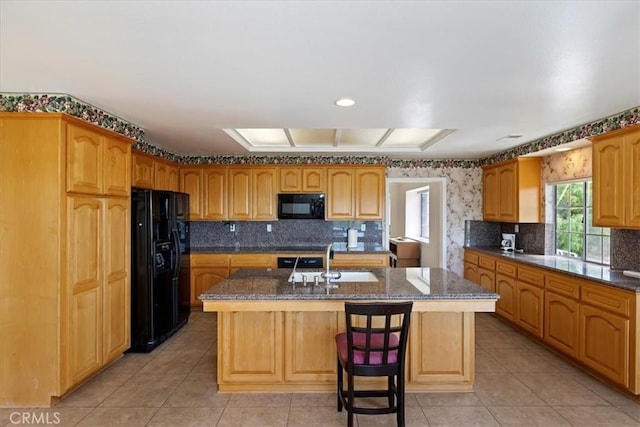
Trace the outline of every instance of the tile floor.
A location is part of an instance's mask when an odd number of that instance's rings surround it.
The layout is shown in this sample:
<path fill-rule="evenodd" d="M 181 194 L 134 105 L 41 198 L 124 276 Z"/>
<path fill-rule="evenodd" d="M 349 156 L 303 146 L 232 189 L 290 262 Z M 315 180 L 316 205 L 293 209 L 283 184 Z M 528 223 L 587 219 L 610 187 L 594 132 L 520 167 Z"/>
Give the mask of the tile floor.
<path fill-rule="evenodd" d="M 335 412 L 335 394 L 220 394 L 216 392 L 215 375 L 215 315 L 197 312 L 178 334 L 149 354 L 128 354 L 49 410 L 27 410 L 48 417 L 49 423 L 61 426 L 252 426 L 346 426 L 346 413 Z M 478 314 L 476 318 L 477 362 L 476 388 L 472 393 L 419 393 L 407 395 L 406 419 L 409 426 L 640 426 L 640 405 L 590 377 L 490 314 Z M 376 416 L 357 415 L 358 426 L 395 426 L 394 415 Z M 17 409 L 0 409 L 0 426 L 13 426 L 11 415 Z"/>

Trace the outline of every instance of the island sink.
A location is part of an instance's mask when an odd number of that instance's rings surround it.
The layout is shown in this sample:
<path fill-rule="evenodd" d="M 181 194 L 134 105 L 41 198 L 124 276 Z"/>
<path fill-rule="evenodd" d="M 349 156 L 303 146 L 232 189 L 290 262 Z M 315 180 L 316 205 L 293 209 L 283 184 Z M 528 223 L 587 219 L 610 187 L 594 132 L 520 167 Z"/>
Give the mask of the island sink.
<path fill-rule="evenodd" d="M 336 279 L 331 279 L 331 283 L 350 282 L 379 282 L 378 278 L 373 273 L 365 271 L 341 271 L 341 277 Z M 288 279 L 288 282 L 303 283 L 303 276 L 306 277 L 306 282 L 309 284 L 314 284 L 316 276 L 320 284 L 324 284 L 324 278 L 321 276 L 323 272 L 317 271 L 310 271 L 308 272 L 296 272 L 291 274 Z"/>

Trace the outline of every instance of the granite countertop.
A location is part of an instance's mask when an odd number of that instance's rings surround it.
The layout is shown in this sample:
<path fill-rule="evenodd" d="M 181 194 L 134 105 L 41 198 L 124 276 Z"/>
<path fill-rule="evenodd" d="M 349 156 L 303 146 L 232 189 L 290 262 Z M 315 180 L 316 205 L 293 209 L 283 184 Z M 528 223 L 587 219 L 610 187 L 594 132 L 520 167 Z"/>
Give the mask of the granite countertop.
<path fill-rule="evenodd" d="M 315 286 L 311 283 L 304 287 L 301 283 L 293 284 L 287 281 L 292 269 L 243 269 L 236 272 L 198 297 L 202 300 L 368 300 L 374 299 L 389 300 L 455 300 L 484 299 L 497 300 L 500 295 L 488 291 L 453 273 L 439 268 L 378 268 L 376 269 L 348 269 L 348 271 L 369 271 L 376 276 L 379 282 L 340 282 L 338 289 L 326 289 L 323 285 Z"/>
<path fill-rule="evenodd" d="M 323 256 L 326 252 L 327 245 L 310 245 L 308 246 L 234 246 L 200 247 L 190 247 L 190 253 L 216 254 L 233 253 L 317 253 Z M 348 248 L 346 242 L 334 242 L 333 247 L 334 253 L 357 253 L 362 254 L 371 253 L 380 254 L 389 253 L 388 249 L 384 249 L 379 243 L 358 243 L 357 248 Z"/>
<path fill-rule="evenodd" d="M 623 275 L 621 270 L 613 270 L 607 266 L 600 265 L 553 255 L 540 255 L 510 252 L 506 253 L 495 247 L 473 247 L 465 246 L 465 248 L 495 256 L 503 257 L 508 260 L 512 260 L 518 262 L 555 271 L 598 282 L 614 287 L 631 291 L 636 293 L 640 293 L 640 279 Z"/>

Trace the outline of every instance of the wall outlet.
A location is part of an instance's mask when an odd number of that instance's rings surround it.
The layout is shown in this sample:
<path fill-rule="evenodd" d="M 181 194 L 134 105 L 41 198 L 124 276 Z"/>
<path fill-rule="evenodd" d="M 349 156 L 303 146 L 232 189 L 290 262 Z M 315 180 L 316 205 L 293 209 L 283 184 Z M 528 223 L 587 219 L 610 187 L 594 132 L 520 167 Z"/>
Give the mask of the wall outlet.
<path fill-rule="evenodd" d="M 234 224 L 230 224 L 229 227 L 229 231 L 231 232 L 235 232 L 236 230 L 236 225 Z"/>
<path fill-rule="evenodd" d="M 514 232 L 517 233 L 519 232 L 519 224 L 515 224 L 514 227 Z"/>
<path fill-rule="evenodd" d="M 365 232 L 366 230 L 366 224 L 361 224 L 360 229 L 360 231 Z"/>
<path fill-rule="evenodd" d="M 267 224 L 266 227 L 267 232 L 271 232 L 272 230 L 272 226 L 271 224 Z"/>

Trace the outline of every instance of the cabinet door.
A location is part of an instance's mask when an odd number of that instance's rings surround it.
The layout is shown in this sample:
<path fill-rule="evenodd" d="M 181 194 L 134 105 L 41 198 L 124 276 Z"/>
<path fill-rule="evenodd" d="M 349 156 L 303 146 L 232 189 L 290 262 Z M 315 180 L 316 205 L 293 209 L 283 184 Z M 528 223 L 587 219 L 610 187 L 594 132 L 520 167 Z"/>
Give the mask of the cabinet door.
<path fill-rule="evenodd" d="M 103 358 L 105 363 L 121 355 L 130 345 L 130 294 L 129 271 L 130 258 L 129 251 L 130 217 L 128 199 L 113 199 L 104 200 L 105 210 L 103 239 L 104 255 L 104 273 L 103 338 Z"/>
<path fill-rule="evenodd" d="M 203 168 L 182 168 L 180 171 L 180 187 L 181 191 L 189 194 L 189 220 L 202 219 L 203 207 L 202 199 L 203 185 Z"/>
<path fill-rule="evenodd" d="M 100 245 L 102 237 L 102 204 L 99 198 L 77 196 L 68 198 L 67 248 L 67 272 L 69 303 L 69 338 L 67 359 L 70 384 L 77 384 L 99 369 L 102 365 L 102 263 Z"/>
<path fill-rule="evenodd" d="M 488 168 L 483 170 L 483 216 L 484 220 L 499 220 L 498 209 L 498 181 L 497 168 L 493 167 L 494 168 Z"/>
<path fill-rule="evenodd" d="M 543 289 L 518 281 L 517 285 L 516 318 L 516 324 L 536 336 L 543 337 L 543 308 L 544 304 L 543 295 Z"/>
<path fill-rule="evenodd" d="M 66 166 L 67 172 L 67 191 L 90 194 L 102 194 L 103 190 L 103 137 L 97 133 L 78 126 L 67 124 L 67 162 Z"/>
<path fill-rule="evenodd" d="M 308 168 L 303 169 L 302 190 L 304 192 L 313 192 L 322 193 L 326 192 L 326 170 L 321 168 L 306 167 Z"/>
<path fill-rule="evenodd" d="M 226 267 L 199 267 L 191 269 L 191 305 L 194 307 L 202 307 L 202 302 L 197 297 L 213 286 L 219 283 L 229 276 L 229 269 Z"/>
<path fill-rule="evenodd" d="M 593 224 L 598 226 L 617 227 L 624 225 L 623 186 L 623 158 L 622 135 L 599 141 L 593 143 Z"/>
<path fill-rule="evenodd" d="M 104 149 L 104 190 L 107 195 L 128 197 L 130 195 L 131 183 L 131 147 L 129 143 L 106 137 Z"/>
<path fill-rule="evenodd" d="M 172 191 L 179 192 L 179 167 L 172 165 L 167 165 L 167 190 Z"/>
<path fill-rule="evenodd" d="M 329 168 L 327 172 L 328 186 L 326 219 L 353 219 L 355 215 L 354 204 L 354 195 L 355 173 L 353 169 L 335 168 Z"/>
<path fill-rule="evenodd" d="M 517 164 L 516 162 L 504 165 L 499 167 L 497 172 L 498 176 L 498 206 L 499 218 L 501 221 L 518 222 L 517 172 Z"/>
<path fill-rule="evenodd" d="M 628 184 L 628 188 L 625 193 L 626 197 L 626 227 L 640 228 L 640 130 L 625 136 L 625 146 L 626 150 L 625 155 L 627 166 L 625 170 L 624 179 Z"/>
<path fill-rule="evenodd" d="M 251 180 L 252 176 L 250 168 L 235 169 L 237 168 L 230 168 L 229 171 L 228 204 L 228 213 L 229 219 L 242 219 L 247 220 L 251 218 L 251 198 Z"/>
<path fill-rule="evenodd" d="M 279 192 L 298 192 L 302 191 L 302 168 L 298 167 L 281 167 L 280 169 Z"/>
<path fill-rule="evenodd" d="M 496 287 L 495 292 L 501 295 L 496 304 L 496 313 L 514 322 L 516 318 L 516 279 L 500 274 L 496 274 Z"/>
<path fill-rule="evenodd" d="M 625 318 L 585 304 L 580 304 L 580 331 L 581 341 L 579 347 L 579 358 L 581 362 L 608 378 L 626 387 L 629 385 L 629 320 Z"/>
<path fill-rule="evenodd" d="M 547 290 L 545 294 L 544 342 L 558 349 L 568 355 L 575 358 L 578 358 L 579 326 L 579 306 L 577 301 Z"/>
<path fill-rule="evenodd" d="M 227 382 L 256 384 L 265 383 L 271 384 L 283 382 L 283 312 L 277 311 L 269 312 L 223 312 L 218 315 L 218 331 L 223 340 L 217 344 L 221 349 L 218 353 L 221 358 L 218 363 L 221 367 L 218 374 L 218 383 L 222 390 Z M 335 361 L 335 356 L 331 359 Z"/>
<path fill-rule="evenodd" d="M 488 291 L 495 292 L 495 274 L 493 271 L 482 268 L 478 268 L 477 279 L 477 284 Z"/>
<path fill-rule="evenodd" d="M 204 169 L 204 212 L 203 216 L 205 219 L 222 220 L 227 218 L 227 172 L 226 168 L 217 168 L 213 169 Z"/>
<path fill-rule="evenodd" d="M 464 272 L 463 277 L 468 280 L 474 283 L 478 284 L 478 269 L 477 265 L 467 261 L 465 261 L 464 264 Z"/>
<path fill-rule="evenodd" d="M 340 267 L 365 267 L 380 268 L 389 266 L 389 256 L 386 254 L 354 254 L 340 253 L 334 255 L 334 259 L 330 263 L 331 266 Z"/>
<path fill-rule="evenodd" d="M 277 219 L 277 168 L 261 168 L 252 170 L 252 183 L 251 187 L 252 195 L 251 199 L 252 205 L 251 214 L 251 219 L 264 220 L 273 220 Z"/>
<path fill-rule="evenodd" d="M 382 169 L 357 169 L 355 176 L 355 218 L 366 220 L 380 220 L 383 218 L 384 210 L 385 179 L 385 171 Z"/>
<path fill-rule="evenodd" d="M 154 188 L 154 177 L 155 167 L 153 157 L 148 156 L 137 153 L 133 153 L 132 158 L 132 186 L 134 187 L 151 189 Z"/>
<path fill-rule="evenodd" d="M 285 381 L 290 382 L 300 381 L 307 383 L 330 383 L 335 381 L 336 371 L 336 351 L 334 346 L 325 344 L 333 342 L 336 334 L 340 332 L 339 323 L 339 317 L 344 317 L 344 313 L 330 312 L 299 311 L 301 312 L 284 312 L 285 319 L 284 356 L 285 367 L 284 376 Z"/>

